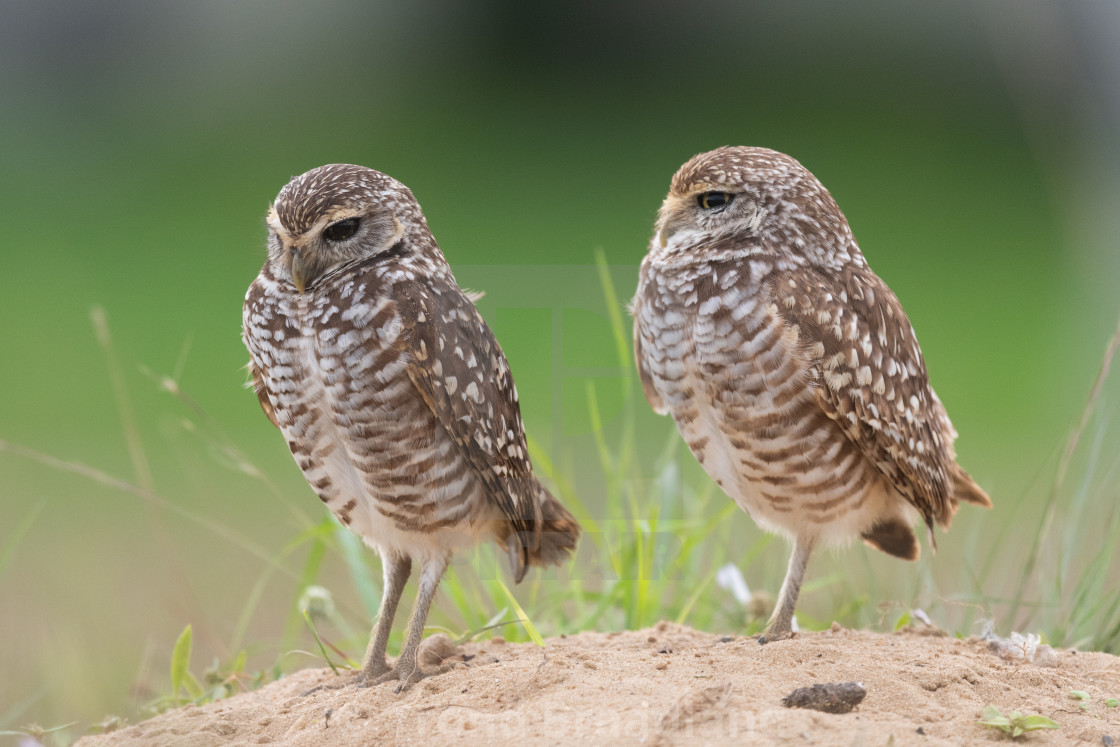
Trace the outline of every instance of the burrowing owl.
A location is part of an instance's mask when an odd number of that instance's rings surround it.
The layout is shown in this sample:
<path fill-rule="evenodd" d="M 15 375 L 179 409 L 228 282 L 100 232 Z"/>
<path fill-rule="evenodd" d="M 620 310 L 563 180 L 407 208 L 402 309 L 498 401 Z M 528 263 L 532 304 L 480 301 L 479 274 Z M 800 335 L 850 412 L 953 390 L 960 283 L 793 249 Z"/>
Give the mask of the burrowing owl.
<path fill-rule="evenodd" d="M 820 182 L 793 158 L 763 148 L 727 147 L 693 157 L 674 176 L 641 271 L 634 305 L 636 359 L 646 397 L 656 412 L 670 415 L 705 471 L 763 528 L 792 537 L 793 551 L 778 603 L 763 636 L 772 639 L 788 635 L 806 564 L 816 543 L 838 543 L 856 537 L 891 555 L 914 561 L 920 553 L 913 526 L 919 515 L 932 532 L 934 522 L 947 529 L 960 500 L 990 508 L 990 499 L 955 461 L 953 442 L 957 435 L 930 384 L 915 333 L 894 293 L 869 268 L 840 209 Z"/>
<path fill-rule="evenodd" d="M 434 594 L 454 549 L 491 539 L 507 550 L 518 582 L 530 565 L 559 564 L 572 552 L 580 530 L 573 517 L 532 474 L 513 376 L 502 351 L 470 299 L 461 291 L 409 188 L 382 173 L 355 165 L 326 165 L 294 178 L 280 191 L 268 214 L 268 258 L 245 298 L 242 335 L 250 353 L 253 384 L 265 413 L 281 431 L 310 486 L 335 515 L 381 554 L 385 589 L 359 682 L 367 684 L 400 679 L 402 688 L 424 676 L 416 664 L 416 653 Z M 386 663 L 386 644 L 398 602 L 414 561 L 422 565 L 418 596 L 401 655 L 391 670 Z"/>

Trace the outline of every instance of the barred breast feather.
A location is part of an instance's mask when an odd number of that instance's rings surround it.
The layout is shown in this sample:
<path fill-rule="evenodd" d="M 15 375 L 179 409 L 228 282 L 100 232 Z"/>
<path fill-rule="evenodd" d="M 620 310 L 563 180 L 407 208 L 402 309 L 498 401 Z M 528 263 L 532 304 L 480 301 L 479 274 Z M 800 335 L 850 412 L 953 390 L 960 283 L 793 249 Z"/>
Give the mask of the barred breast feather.
<path fill-rule="evenodd" d="M 420 278 L 409 264 L 384 256 L 351 264 L 322 279 L 312 294 L 298 294 L 275 280 L 267 266 L 248 292 L 244 312 L 245 340 L 251 352 L 253 381 L 263 408 L 282 432 L 307 481 L 338 518 L 374 546 L 408 555 L 423 547 L 428 555 L 491 536 L 508 548 L 518 579 L 530 563 L 558 562 L 563 554 L 555 544 L 563 535 L 561 507 L 532 474 L 515 389 L 505 357 L 475 307 L 451 279 Z"/>

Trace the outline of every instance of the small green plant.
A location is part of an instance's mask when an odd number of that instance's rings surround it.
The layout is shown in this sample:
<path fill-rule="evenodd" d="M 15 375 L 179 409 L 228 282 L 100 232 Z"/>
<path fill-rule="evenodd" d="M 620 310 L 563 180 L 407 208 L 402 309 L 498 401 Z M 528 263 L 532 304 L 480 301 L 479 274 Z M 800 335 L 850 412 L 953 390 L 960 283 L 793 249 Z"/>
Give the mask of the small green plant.
<path fill-rule="evenodd" d="M 79 722 L 69 723 L 49 728 L 45 728 L 36 723 L 26 725 L 17 730 L 0 731 L 0 736 L 18 736 L 29 737 L 37 742 L 41 742 L 44 736 L 69 729 Z"/>
<path fill-rule="evenodd" d="M 185 690 L 190 698 L 196 700 L 203 696 L 204 692 L 199 682 L 189 670 L 193 641 L 192 626 L 188 624 L 178 638 L 172 653 L 170 673 L 172 693 L 171 697 L 177 699 L 181 690 Z"/>
<path fill-rule="evenodd" d="M 128 725 L 128 720 L 119 716 L 113 715 L 106 715 L 103 721 L 90 725 L 90 731 L 97 733 L 106 734 L 119 730 Z"/>
<path fill-rule="evenodd" d="M 344 660 L 344 666 L 350 669 L 355 669 L 361 666 L 332 643 L 321 637 L 315 625 L 315 620 L 324 620 L 333 622 L 339 627 L 346 627 L 345 623 L 336 611 L 332 594 L 325 587 L 314 585 L 305 588 L 298 603 L 298 607 L 318 646 L 321 655 L 336 676 L 339 676 L 339 670 L 327 651 L 328 647 Z"/>
<path fill-rule="evenodd" d="M 1018 738 L 1023 734 L 1027 732 L 1046 729 L 1059 729 L 1060 725 L 1051 719 L 1040 715 L 1025 715 L 1018 711 L 1013 711 L 1006 715 L 993 705 L 987 705 L 982 712 L 982 718 L 978 723 L 984 726 L 1000 730 L 1014 738 Z"/>
<path fill-rule="evenodd" d="M 1090 709 L 1091 701 L 1091 696 L 1085 691 L 1074 690 L 1069 693 L 1069 698 L 1078 701 L 1078 708 L 1086 712 Z M 1120 706 L 1120 701 L 1116 698 L 1108 698 L 1103 701 L 1106 708 L 1115 708 Z"/>
<path fill-rule="evenodd" d="M 242 650 L 229 666 L 223 667 L 217 659 L 203 674 L 201 682 L 190 670 L 190 662 L 193 644 L 192 626 L 188 624 L 178 638 L 172 652 L 170 669 L 171 691 L 169 695 L 160 698 L 148 705 L 149 709 L 157 713 L 190 703 L 199 705 L 223 699 L 238 691 L 246 691 L 261 687 L 266 681 L 265 673 L 248 674 L 245 669 L 248 654 Z"/>

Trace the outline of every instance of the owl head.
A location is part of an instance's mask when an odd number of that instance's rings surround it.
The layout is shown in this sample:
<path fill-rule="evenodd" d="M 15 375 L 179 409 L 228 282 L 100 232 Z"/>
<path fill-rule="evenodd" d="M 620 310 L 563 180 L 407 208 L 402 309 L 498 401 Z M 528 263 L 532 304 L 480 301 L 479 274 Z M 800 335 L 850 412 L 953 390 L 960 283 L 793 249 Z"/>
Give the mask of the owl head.
<path fill-rule="evenodd" d="M 410 190 L 395 179 L 369 168 L 346 164 L 330 164 L 314 169 L 294 178 L 281 189 L 267 216 L 269 261 L 276 276 L 290 281 L 300 293 L 313 286 L 316 280 L 340 265 L 390 251 L 410 233 L 423 233 L 430 236 L 420 208 Z"/>
<path fill-rule="evenodd" d="M 707 250 L 734 250 L 743 254 L 764 253 L 790 257 L 792 261 L 836 267 L 859 255 L 845 217 L 825 187 L 795 159 L 771 149 L 741 147 L 724 147 L 694 156 L 677 171 L 672 180 L 670 190 L 660 210 L 651 250 L 667 256 L 703 253 Z"/>

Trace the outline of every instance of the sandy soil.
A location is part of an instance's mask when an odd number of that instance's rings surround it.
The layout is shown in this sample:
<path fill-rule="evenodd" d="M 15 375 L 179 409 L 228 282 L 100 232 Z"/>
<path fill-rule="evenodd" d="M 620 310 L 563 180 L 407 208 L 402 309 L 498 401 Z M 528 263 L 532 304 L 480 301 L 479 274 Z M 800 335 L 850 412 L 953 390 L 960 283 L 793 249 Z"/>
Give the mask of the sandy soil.
<path fill-rule="evenodd" d="M 1120 658 L 1106 654 L 1057 651 L 1046 666 L 1000 658 L 985 643 L 911 631 L 884 634 L 838 628 L 762 645 L 750 637 L 710 635 L 664 622 L 651 629 L 610 634 L 588 633 L 548 640 L 546 648 L 494 639 L 465 645 L 460 651 L 471 658 L 468 665 L 426 680 L 397 695 L 390 684 L 364 690 L 352 687 L 301 694 L 334 678 L 329 669 L 302 670 L 262 689 L 203 707 L 185 707 L 108 735 L 84 738 L 81 747 L 158 744 L 195 746 L 236 744 L 337 745 L 419 743 L 460 744 L 588 743 L 663 744 L 716 743 L 844 745 L 928 745 L 1009 742 L 1006 736 L 976 724 L 984 705 L 1048 716 L 1061 724 L 1059 731 L 1036 732 L 1023 738 L 1030 744 L 1120 744 L 1120 708 L 1106 708 L 1105 699 L 1120 696 Z M 799 686 L 846 681 L 862 681 L 867 695 L 855 711 L 841 715 L 782 707 L 781 699 Z M 1091 695 L 1087 711 L 1069 696 L 1076 689 Z"/>

